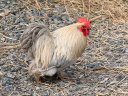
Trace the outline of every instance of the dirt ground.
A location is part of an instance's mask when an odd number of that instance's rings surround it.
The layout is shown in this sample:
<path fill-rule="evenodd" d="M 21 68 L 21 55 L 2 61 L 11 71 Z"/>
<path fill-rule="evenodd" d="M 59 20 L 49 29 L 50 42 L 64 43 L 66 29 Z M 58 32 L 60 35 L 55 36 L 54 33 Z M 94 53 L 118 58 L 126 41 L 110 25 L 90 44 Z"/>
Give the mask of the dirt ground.
<path fill-rule="evenodd" d="M 84 53 L 78 60 L 78 62 L 69 67 L 65 71 L 69 76 L 69 78 L 61 80 L 56 77 L 50 78 L 46 78 L 46 80 L 42 80 L 42 84 L 37 84 L 33 76 L 29 75 L 27 68 L 29 66 L 30 62 L 23 50 L 19 50 L 19 38 L 29 23 L 36 22 L 42 22 L 47 25 L 51 32 L 63 26 L 71 24 L 76 22 L 76 18 L 73 18 L 68 15 L 65 6 L 61 6 L 57 4 L 41 4 L 46 8 L 39 10 L 28 5 L 28 6 L 24 5 L 27 3 L 22 3 L 15 0 L 9 1 L 11 0 L 1 0 L 0 5 L 0 64 L 0 96 L 128 96 L 128 24 L 124 23 L 116 23 L 112 21 L 109 17 L 103 16 L 91 23 L 91 27 L 90 34 L 88 38 L 88 45 Z M 87 17 L 88 13 L 84 13 L 79 12 L 79 17 L 82 13 L 82 16 Z M 99 14 L 92 14 L 91 18 L 97 17 Z"/>

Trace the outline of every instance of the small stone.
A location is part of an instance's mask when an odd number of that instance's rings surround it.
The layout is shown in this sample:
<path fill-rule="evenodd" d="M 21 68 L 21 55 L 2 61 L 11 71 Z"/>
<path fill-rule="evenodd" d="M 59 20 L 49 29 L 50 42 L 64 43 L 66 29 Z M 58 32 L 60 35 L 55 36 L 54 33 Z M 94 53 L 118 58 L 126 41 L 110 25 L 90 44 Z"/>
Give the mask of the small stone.
<path fill-rule="evenodd" d="M 56 3 L 62 1 L 60 0 L 48 0 L 52 3 Z"/>
<path fill-rule="evenodd" d="M 4 65 L 4 62 L 2 61 L 0 61 L 0 66 Z"/>
<path fill-rule="evenodd" d="M 19 67 L 13 67 L 9 70 L 12 72 L 16 72 L 20 70 L 22 69 Z"/>
<path fill-rule="evenodd" d="M 58 21 L 56 17 L 54 20 L 55 25 L 56 24 L 58 24 Z"/>
<path fill-rule="evenodd" d="M 40 90 L 40 87 L 36 87 L 36 90 Z"/>
<path fill-rule="evenodd" d="M 21 35 L 21 33 L 17 32 L 16 35 L 17 39 L 19 39 Z"/>
<path fill-rule="evenodd" d="M 1 39 L 4 43 L 6 39 L 7 38 L 3 37 Z"/>
<path fill-rule="evenodd" d="M 10 73 L 7 73 L 7 77 L 12 78 L 16 77 Z"/>
<path fill-rule="evenodd" d="M 123 78 L 123 76 L 121 75 L 119 75 L 116 80 L 119 81 L 121 81 Z"/>
<path fill-rule="evenodd" d="M 8 5 L 10 2 L 11 1 L 7 1 Z"/>
<path fill-rule="evenodd" d="M 11 54 L 7 57 L 11 60 L 16 60 L 16 57 L 13 55 Z"/>
<path fill-rule="evenodd" d="M 128 47 L 126 47 L 125 50 L 126 53 L 128 53 Z"/>
<path fill-rule="evenodd" d="M 125 76 L 128 81 L 128 74 Z"/>
<path fill-rule="evenodd" d="M 2 74 L 4 73 L 0 72 L 0 77 L 4 75 Z"/>
<path fill-rule="evenodd" d="M 68 20 L 68 15 L 66 14 L 62 14 L 61 16 L 62 20 Z"/>
<path fill-rule="evenodd" d="M 87 68 L 94 68 L 95 66 L 95 64 L 91 64 L 87 66 L 89 67 Z"/>
<path fill-rule="evenodd" d="M 64 81 L 63 83 L 62 81 L 60 84 L 61 87 L 64 87 L 65 85 Z"/>
<path fill-rule="evenodd" d="M 64 13 L 66 11 L 64 7 L 59 7 L 58 10 L 59 13 Z"/>

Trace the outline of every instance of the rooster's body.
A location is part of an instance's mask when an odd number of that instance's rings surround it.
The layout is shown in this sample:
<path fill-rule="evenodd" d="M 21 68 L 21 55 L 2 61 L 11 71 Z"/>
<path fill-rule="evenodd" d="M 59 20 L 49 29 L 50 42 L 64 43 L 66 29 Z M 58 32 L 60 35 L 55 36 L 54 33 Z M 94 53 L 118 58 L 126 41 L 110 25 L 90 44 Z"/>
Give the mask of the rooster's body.
<path fill-rule="evenodd" d="M 39 79 L 40 76 L 46 76 L 44 75 L 51 76 L 52 76 L 58 72 L 62 71 L 64 69 L 70 65 L 76 62 L 77 58 L 83 53 L 87 44 L 87 36 L 83 36 L 85 35 L 80 31 L 79 27 L 83 26 L 85 24 L 82 22 L 83 23 L 79 22 L 81 23 L 76 23 L 56 30 L 53 32 L 49 32 L 47 28 L 46 28 L 44 24 L 30 24 L 21 37 L 21 42 L 22 48 L 26 50 L 28 54 L 32 61 L 29 67 L 29 71 L 33 74 L 35 75 L 36 79 Z"/>

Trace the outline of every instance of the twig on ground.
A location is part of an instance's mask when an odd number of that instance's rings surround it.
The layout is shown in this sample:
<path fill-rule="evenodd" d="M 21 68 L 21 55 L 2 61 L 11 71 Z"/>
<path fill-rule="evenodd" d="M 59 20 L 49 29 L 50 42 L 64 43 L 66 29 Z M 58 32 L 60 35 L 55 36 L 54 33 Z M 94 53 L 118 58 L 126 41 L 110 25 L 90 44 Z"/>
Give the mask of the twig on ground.
<path fill-rule="evenodd" d="M 10 46 L 1 47 L 0 50 L 8 49 L 19 48 L 20 48 L 21 45 L 19 43 L 18 45 Z"/>
<path fill-rule="evenodd" d="M 14 40 L 18 40 L 17 39 L 11 38 L 7 36 L 2 33 L 0 33 L 0 35 L 6 38 Z"/>
<path fill-rule="evenodd" d="M 98 16 L 91 19 L 90 18 L 90 22 L 92 22 L 100 18 L 102 18 L 102 15 L 100 15 Z"/>

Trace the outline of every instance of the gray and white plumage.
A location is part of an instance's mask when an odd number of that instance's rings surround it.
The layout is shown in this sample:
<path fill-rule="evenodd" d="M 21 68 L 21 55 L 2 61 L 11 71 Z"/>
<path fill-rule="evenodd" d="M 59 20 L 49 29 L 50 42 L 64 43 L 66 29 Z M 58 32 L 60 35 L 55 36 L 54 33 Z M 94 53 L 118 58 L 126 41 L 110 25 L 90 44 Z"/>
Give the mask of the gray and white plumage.
<path fill-rule="evenodd" d="M 26 30 L 23 33 L 20 39 L 21 43 L 21 47 L 26 51 L 29 57 L 32 60 L 30 65 L 29 68 L 29 72 L 33 74 L 34 75 L 43 76 L 47 75 L 48 76 L 52 76 L 57 73 L 55 72 L 60 72 L 72 64 L 76 62 L 77 58 L 83 53 L 85 48 L 87 44 L 87 37 L 83 36 L 83 33 L 77 28 L 82 25 L 84 24 L 82 23 L 77 23 L 66 26 L 56 30 L 54 32 L 50 32 L 44 24 L 34 23 L 35 24 L 30 24 Z"/>

